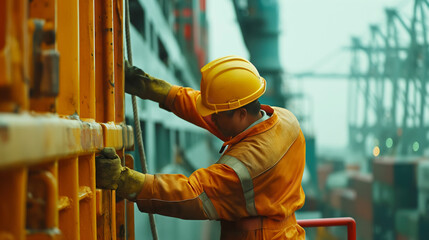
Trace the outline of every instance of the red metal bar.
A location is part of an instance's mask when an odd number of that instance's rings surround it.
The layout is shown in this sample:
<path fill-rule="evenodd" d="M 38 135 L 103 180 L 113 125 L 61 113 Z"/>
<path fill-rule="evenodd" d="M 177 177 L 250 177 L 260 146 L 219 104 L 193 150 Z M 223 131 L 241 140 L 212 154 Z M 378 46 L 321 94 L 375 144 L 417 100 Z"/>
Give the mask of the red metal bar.
<path fill-rule="evenodd" d="M 347 230 L 348 240 L 356 240 L 356 223 L 354 219 L 349 217 L 343 217 L 341 218 L 329 218 L 311 219 L 297 220 L 297 222 L 300 226 L 304 228 L 307 227 L 315 227 L 334 226 L 343 226 L 343 225 L 347 226 Z"/>

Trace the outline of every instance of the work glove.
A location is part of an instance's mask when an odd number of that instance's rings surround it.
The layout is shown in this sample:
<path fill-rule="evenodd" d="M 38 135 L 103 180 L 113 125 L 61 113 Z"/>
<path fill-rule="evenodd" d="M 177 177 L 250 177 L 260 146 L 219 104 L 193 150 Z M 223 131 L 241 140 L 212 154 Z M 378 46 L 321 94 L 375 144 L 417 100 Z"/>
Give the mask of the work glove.
<path fill-rule="evenodd" d="M 149 99 L 156 102 L 163 104 L 171 88 L 171 84 L 165 81 L 151 76 L 139 68 L 135 66 L 130 65 L 128 61 L 125 60 L 125 91 L 130 94 L 138 96 L 143 99 Z"/>
<path fill-rule="evenodd" d="M 135 200 L 136 197 L 141 190 L 143 186 L 145 179 L 145 175 L 141 173 L 128 168 L 121 165 L 121 161 L 119 157 L 116 153 L 114 148 L 108 147 L 102 150 L 99 156 L 96 157 L 96 184 L 97 188 L 116 190 L 116 194 L 121 197 L 131 200 Z"/>

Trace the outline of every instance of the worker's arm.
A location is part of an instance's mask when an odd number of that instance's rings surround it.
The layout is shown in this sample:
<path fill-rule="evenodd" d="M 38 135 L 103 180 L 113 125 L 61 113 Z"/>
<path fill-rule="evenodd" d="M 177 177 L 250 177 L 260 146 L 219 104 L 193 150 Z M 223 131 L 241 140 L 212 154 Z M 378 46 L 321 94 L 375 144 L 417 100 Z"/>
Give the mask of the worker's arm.
<path fill-rule="evenodd" d="M 180 174 L 155 174 L 157 175 L 143 174 L 138 172 L 121 166 L 119 157 L 113 148 L 105 148 L 96 159 L 96 182 L 97 188 L 110 189 L 116 190 L 118 196 L 137 202 L 139 209 L 144 212 L 154 213 L 186 219 L 221 219 L 232 220 L 248 216 L 245 207 L 245 202 L 241 188 L 241 183 L 233 169 L 223 164 L 215 164 L 207 168 L 195 171 L 189 178 Z"/>
<path fill-rule="evenodd" d="M 160 174 L 152 175 L 146 174 L 146 180 L 141 191 L 136 200 L 139 209 L 143 212 L 153 213 L 185 219 L 222 219 L 230 221 L 249 216 L 245 208 L 245 201 L 242 193 L 240 181 L 234 171 L 228 166 L 221 164 L 215 164 L 209 167 L 197 170 L 189 177 L 179 174 Z"/>
<path fill-rule="evenodd" d="M 163 80 L 151 76 L 137 67 L 129 65 L 126 61 L 125 70 L 125 91 L 130 94 L 138 96 L 143 99 L 148 99 L 159 103 L 161 107 L 170 111 L 171 111 L 179 117 L 198 126 L 206 129 L 219 138 L 224 141 L 228 140 L 219 132 L 209 116 L 202 118 L 196 109 L 196 98 L 201 92 L 190 88 L 186 88 L 177 86 L 173 86 L 169 83 Z"/>
<path fill-rule="evenodd" d="M 203 117 L 198 113 L 196 106 L 196 99 L 200 92 L 191 88 L 184 87 L 178 86 L 172 86 L 172 87 L 168 94 L 162 107 L 172 112 L 179 117 L 200 127 L 204 128 L 219 138 L 224 141 L 228 141 L 230 139 L 225 138 L 219 131 L 211 119 L 211 115 Z"/>

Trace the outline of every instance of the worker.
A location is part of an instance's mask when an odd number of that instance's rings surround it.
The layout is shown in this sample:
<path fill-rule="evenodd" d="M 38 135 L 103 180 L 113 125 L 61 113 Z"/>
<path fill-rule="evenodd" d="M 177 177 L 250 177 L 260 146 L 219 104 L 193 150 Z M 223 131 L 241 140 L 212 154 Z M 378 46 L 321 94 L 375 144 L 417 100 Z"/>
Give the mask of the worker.
<path fill-rule="evenodd" d="M 305 140 L 298 121 L 292 113 L 284 108 L 261 105 L 258 99 L 263 95 L 266 89 L 266 81 L 249 61 L 239 56 L 226 56 L 210 62 L 201 69 L 201 91 L 179 86 L 173 86 L 167 82 L 153 77 L 136 67 L 126 66 L 125 81 L 125 92 L 160 103 L 161 107 L 172 112 L 179 117 L 205 129 L 224 141 L 221 151 L 223 154 L 217 162 L 209 167 L 196 170 L 189 177 L 179 174 L 143 174 L 120 165 L 120 161 L 113 148 L 105 148 L 96 161 L 97 188 L 116 189 L 117 195 L 136 202 L 140 211 L 185 219 L 202 219 L 219 220 L 221 224 L 221 239 L 305 239 L 305 231 L 296 223 L 295 212 L 303 206 L 305 198 L 301 183 L 305 162 Z"/>

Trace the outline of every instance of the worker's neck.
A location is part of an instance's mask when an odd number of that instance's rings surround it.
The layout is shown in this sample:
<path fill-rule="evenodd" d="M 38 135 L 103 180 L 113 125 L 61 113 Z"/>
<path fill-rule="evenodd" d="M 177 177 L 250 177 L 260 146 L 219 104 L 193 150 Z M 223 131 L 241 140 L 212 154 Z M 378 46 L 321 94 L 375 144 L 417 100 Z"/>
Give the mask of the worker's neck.
<path fill-rule="evenodd" d="M 243 131 L 244 131 L 248 128 L 255 122 L 262 118 L 263 116 L 261 110 L 257 115 L 253 115 L 249 114 L 247 116 L 247 120 L 244 129 L 243 127 Z"/>

